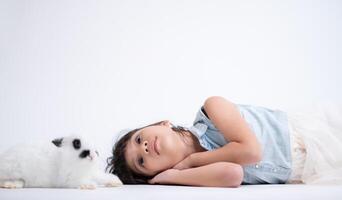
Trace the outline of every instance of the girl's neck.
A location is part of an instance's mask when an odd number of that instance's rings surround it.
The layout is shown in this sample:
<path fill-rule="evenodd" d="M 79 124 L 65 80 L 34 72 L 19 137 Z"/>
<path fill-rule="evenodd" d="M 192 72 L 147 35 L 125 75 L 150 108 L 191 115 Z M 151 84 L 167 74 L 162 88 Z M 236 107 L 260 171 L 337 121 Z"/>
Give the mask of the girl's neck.
<path fill-rule="evenodd" d="M 187 144 L 188 150 L 189 148 L 188 155 L 189 155 L 193 153 L 205 151 L 207 150 L 201 146 L 199 142 L 199 141 L 196 136 L 191 133 L 192 132 L 187 131 L 185 135 L 185 137 L 187 141 L 188 145 Z"/>

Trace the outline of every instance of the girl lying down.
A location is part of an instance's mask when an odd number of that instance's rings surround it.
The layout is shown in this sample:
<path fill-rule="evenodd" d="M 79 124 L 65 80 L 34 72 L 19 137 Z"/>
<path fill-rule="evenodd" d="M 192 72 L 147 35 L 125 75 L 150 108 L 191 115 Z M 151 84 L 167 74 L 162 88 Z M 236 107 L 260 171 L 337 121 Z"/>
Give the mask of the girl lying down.
<path fill-rule="evenodd" d="M 214 96 L 208 98 L 200 108 L 191 127 L 176 126 L 166 120 L 132 130 L 120 136 L 113 148 L 113 156 L 107 159 L 109 172 L 117 175 L 124 184 L 162 184 L 221 187 L 237 187 L 242 184 L 326 184 L 342 184 L 342 123 L 341 118 L 329 119 L 323 115 L 296 113 L 290 113 L 279 110 L 256 106 L 237 104 L 231 102 L 222 97 Z M 341 113 L 334 117 L 341 117 Z"/>

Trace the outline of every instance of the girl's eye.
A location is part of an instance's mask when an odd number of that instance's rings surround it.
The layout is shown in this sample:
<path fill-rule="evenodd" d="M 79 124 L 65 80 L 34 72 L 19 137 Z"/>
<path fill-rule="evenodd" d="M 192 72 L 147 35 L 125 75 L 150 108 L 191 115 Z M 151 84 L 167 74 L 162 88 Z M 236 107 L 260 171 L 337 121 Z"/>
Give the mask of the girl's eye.
<path fill-rule="evenodd" d="M 141 167 L 144 163 L 144 162 L 143 158 L 140 158 L 139 161 L 139 165 L 141 165 Z"/>
<path fill-rule="evenodd" d="M 140 143 L 140 137 L 138 135 L 137 141 L 139 145 Z"/>

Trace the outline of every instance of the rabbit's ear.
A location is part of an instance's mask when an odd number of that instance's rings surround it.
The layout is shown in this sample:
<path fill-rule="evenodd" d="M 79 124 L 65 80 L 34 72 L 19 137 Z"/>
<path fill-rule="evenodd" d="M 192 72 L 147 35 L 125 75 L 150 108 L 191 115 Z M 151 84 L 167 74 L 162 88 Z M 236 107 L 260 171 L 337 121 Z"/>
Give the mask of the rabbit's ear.
<path fill-rule="evenodd" d="M 62 147 L 61 146 L 63 139 L 64 138 L 57 138 L 53 140 L 52 139 L 52 143 L 58 147 Z"/>

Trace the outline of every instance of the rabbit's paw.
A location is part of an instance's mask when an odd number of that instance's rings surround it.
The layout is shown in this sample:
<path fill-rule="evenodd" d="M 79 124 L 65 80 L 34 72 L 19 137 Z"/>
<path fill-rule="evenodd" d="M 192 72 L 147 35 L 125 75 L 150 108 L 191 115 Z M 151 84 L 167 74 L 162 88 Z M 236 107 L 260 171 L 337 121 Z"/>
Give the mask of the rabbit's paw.
<path fill-rule="evenodd" d="M 105 187 L 115 187 L 123 185 L 121 181 L 119 180 L 113 180 L 105 183 Z"/>
<path fill-rule="evenodd" d="M 12 189 L 19 188 L 23 188 L 24 184 L 24 182 L 20 180 L 16 180 L 10 181 L 6 180 L 8 181 L 0 181 L 0 188 Z"/>
<path fill-rule="evenodd" d="M 90 190 L 96 189 L 97 186 L 96 183 L 90 182 L 85 182 L 87 183 L 83 183 L 77 188 L 82 189 L 92 189 Z"/>

